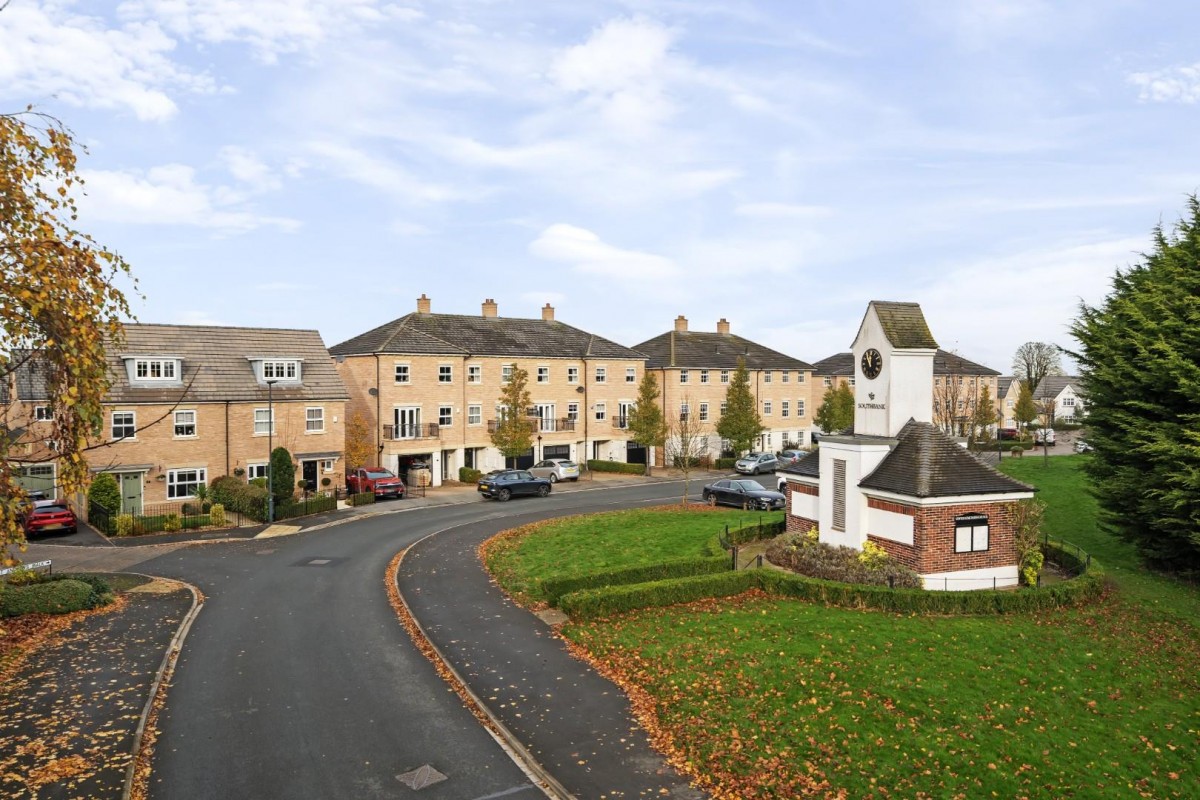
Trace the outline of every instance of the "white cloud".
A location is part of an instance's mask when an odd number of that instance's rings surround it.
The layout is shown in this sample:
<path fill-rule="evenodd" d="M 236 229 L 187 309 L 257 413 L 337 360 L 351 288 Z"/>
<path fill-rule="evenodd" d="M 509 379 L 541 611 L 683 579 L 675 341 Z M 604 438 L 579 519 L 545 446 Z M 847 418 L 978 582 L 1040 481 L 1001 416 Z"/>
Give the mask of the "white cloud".
<path fill-rule="evenodd" d="M 1139 100 L 1153 102 L 1193 104 L 1200 100 L 1200 63 L 1184 66 L 1150 72 L 1132 73 L 1127 81 L 1139 88 Z"/>
<path fill-rule="evenodd" d="M 313 156 L 322 159 L 329 170 L 342 177 L 376 189 L 400 200 L 416 204 L 440 203 L 465 198 L 465 192 L 451 187 L 421 180 L 404 167 L 394 161 L 359 148 L 330 141 L 315 141 L 308 144 L 307 149 Z"/>
<path fill-rule="evenodd" d="M 530 253 L 540 258 L 570 264 L 576 272 L 605 279 L 634 283 L 659 282 L 680 278 L 683 272 L 673 261 L 663 256 L 619 248 L 604 242 L 594 232 L 567 224 L 560 223 L 549 226 L 529 246 Z"/>
<path fill-rule="evenodd" d="M 824 217 L 830 215 L 831 209 L 825 206 L 794 204 L 775 202 L 742 203 L 736 207 L 735 214 L 746 217 L 770 219 L 810 219 Z"/>
<path fill-rule="evenodd" d="M 228 233 L 243 232 L 265 227 L 275 227 L 288 233 L 301 227 L 297 220 L 256 214 L 240 201 L 240 194 L 225 187 L 207 185 L 196 182 L 194 169 L 183 164 L 169 164 L 142 171 L 85 171 L 86 193 L 80 204 L 82 215 L 98 220 L 134 224 L 196 226 Z"/>
<path fill-rule="evenodd" d="M 168 30 L 185 39 L 211 43 L 239 42 L 250 45 L 260 60 L 271 64 L 280 55 L 305 50 L 330 39 L 374 25 L 412 22 L 424 16 L 419 10 L 373 0 L 233 0 L 130 0 L 119 5 L 118 14 L 129 20 L 155 20 Z"/>
<path fill-rule="evenodd" d="M 254 191 L 270 191 L 280 188 L 281 182 L 268 166 L 253 152 L 242 147 L 230 145 L 222 148 L 217 156 L 234 178 Z"/>
<path fill-rule="evenodd" d="M 131 23 L 119 28 L 106 28 L 102 20 L 70 12 L 70 4 L 39 7 L 18 3 L 5 6 L 0 31 L 0 97 L 30 99 L 44 103 L 50 95 L 72 105 L 91 108 L 127 110 L 143 121 L 163 121 L 175 115 L 178 109 L 169 92 L 175 90 L 209 94 L 217 89 L 211 77 L 185 69 L 170 58 L 176 43 L 152 21 Z"/>

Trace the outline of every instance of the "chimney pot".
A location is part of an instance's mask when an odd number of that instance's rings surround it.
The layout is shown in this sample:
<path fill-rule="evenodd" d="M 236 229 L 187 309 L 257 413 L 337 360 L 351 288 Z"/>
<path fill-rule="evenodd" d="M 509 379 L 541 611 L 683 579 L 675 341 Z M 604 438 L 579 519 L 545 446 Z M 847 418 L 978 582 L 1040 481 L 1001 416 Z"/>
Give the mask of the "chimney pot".
<path fill-rule="evenodd" d="M 494 318 L 498 316 L 498 307 L 496 303 L 493 299 L 489 298 L 482 303 L 482 316 L 486 318 Z"/>
<path fill-rule="evenodd" d="M 717 324 L 717 333 L 722 334 L 728 335 L 730 332 L 730 324 L 725 318 L 721 318 Z"/>
<path fill-rule="evenodd" d="M 423 314 L 427 314 L 431 313 L 431 300 L 423 293 L 417 300 L 417 312 Z"/>
<path fill-rule="evenodd" d="M 555 318 L 555 312 L 553 307 L 547 302 L 542 309 L 541 316 L 544 321 L 553 321 Z"/>
<path fill-rule="evenodd" d="M 675 321 L 675 332 L 686 332 L 688 329 L 688 322 L 686 317 L 680 314 Z"/>

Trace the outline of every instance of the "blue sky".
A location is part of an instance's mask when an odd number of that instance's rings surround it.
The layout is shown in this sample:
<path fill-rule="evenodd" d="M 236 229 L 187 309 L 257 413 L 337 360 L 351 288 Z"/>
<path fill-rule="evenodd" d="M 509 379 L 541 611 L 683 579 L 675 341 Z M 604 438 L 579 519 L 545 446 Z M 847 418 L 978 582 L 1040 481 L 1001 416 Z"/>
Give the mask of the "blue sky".
<path fill-rule="evenodd" d="M 1013 0 L 940 2 L 573 2 L 290 0 L 13 1 L 0 15 L 0 109 L 16 110 L 31 102 L 64 120 L 91 151 L 80 163 L 89 183 L 80 223 L 131 262 L 146 298 L 134 303 L 140 321 L 318 328 L 330 345 L 415 309 L 415 298 L 425 292 L 437 312 L 477 314 L 484 298 L 495 298 L 503 316 L 534 317 L 550 301 L 559 319 L 630 346 L 668 329 L 681 313 L 695 330 L 711 330 L 725 316 L 735 332 L 811 362 L 848 347 L 869 299 L 919 301 L 940 344 L 1007 373 L 1015 347 L 1030 339 L 1072 345 L 1066 331 L 1079 301 L 1101 301 L 1113 270 L 1136 261 L 1156 223 L 1172 224 L 1200 183 L 1196 130 L 1200 96 L 1200 5 L 1188 0 L 1151 3 Z"/>

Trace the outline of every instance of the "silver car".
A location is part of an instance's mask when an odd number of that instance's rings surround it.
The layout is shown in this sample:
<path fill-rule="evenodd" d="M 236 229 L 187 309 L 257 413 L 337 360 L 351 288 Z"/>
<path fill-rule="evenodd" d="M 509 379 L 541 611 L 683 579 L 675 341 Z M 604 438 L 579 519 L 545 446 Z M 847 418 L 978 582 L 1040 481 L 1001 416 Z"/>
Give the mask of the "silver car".
<path fill-rule="evenodd" d="M 734 468 L 738 473 L 754 475 L 765 472 L 774 472 L 778 465 L 778 461 L 775 455 L 771 453 L 750 453 L 735 462 Z"/>
<path fill-rule="evenodd" d="M 580 473 L 578 465 L 569 459 L 559 458 L 551 458 L 539 462 L 528 470 L 535 476 L 549 479 L 552 484 L 562 480 L 578 481 Z"/>

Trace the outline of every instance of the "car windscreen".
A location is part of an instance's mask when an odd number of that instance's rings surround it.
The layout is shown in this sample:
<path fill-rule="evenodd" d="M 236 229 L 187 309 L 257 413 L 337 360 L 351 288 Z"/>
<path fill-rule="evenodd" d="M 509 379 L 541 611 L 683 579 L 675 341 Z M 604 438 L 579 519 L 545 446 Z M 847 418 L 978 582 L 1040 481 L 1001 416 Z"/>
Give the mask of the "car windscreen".
<path fill-rule="evenodd" d="M 384 470 L 376 471 L 370 470 L 366 470 L 366 476 L 371 479 L 389 478 L 396 477 L 388 471 Z"/>

